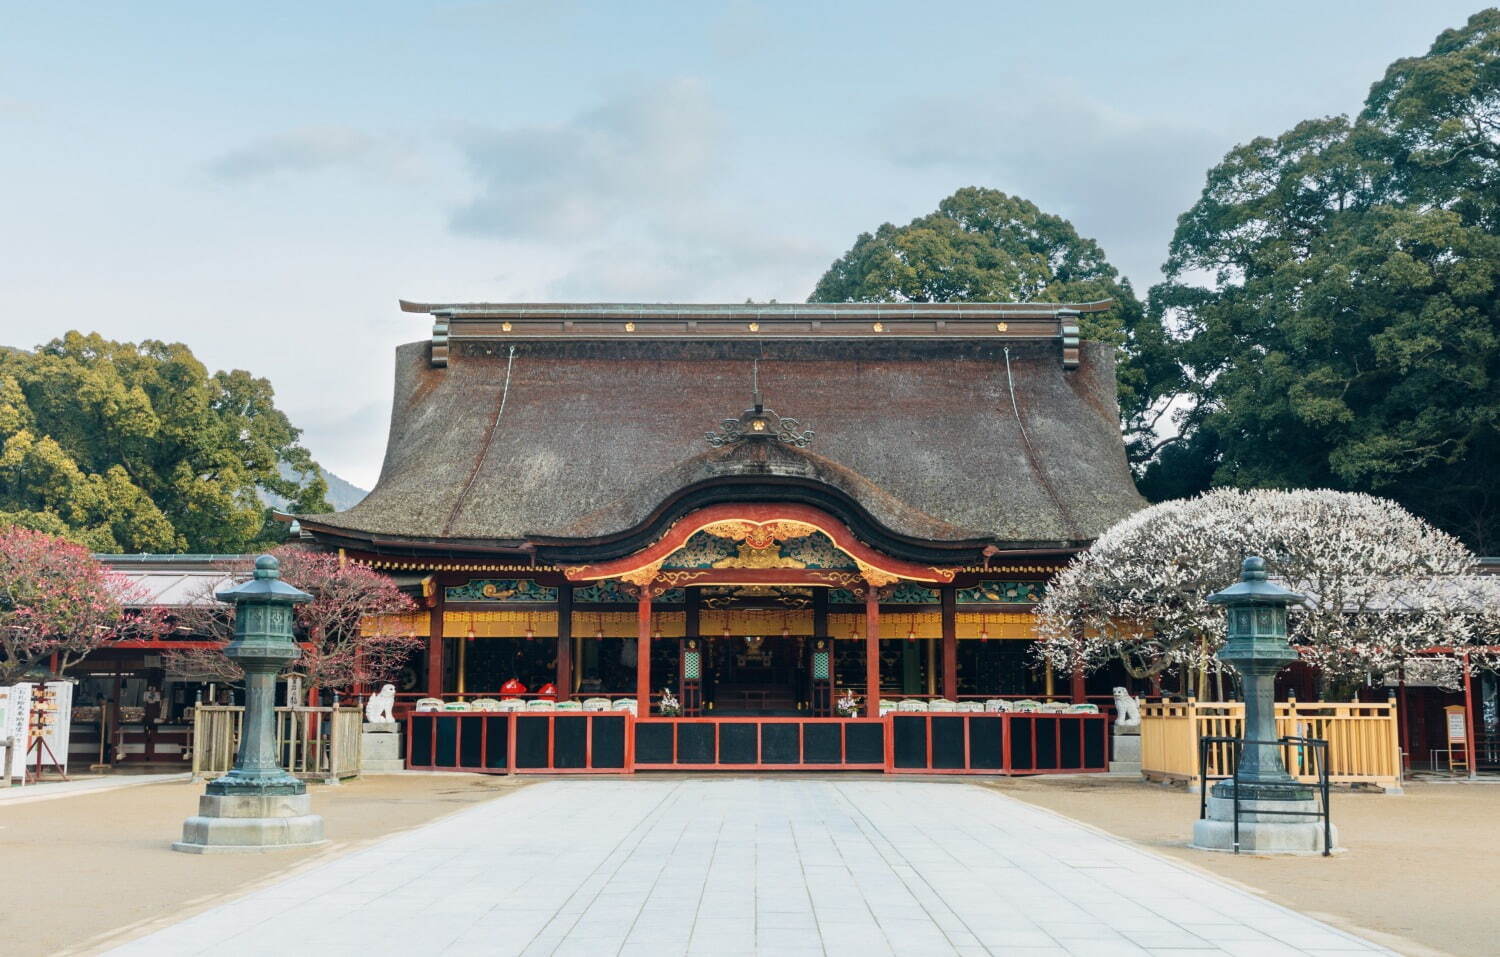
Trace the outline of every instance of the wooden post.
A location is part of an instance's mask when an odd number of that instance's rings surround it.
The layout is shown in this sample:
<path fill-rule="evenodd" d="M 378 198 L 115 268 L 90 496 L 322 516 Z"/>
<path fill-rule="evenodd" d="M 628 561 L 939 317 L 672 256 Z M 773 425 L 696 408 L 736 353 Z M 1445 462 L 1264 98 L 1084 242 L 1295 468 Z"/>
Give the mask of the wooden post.
<path fill-rule="evenodd" d="M 879 608 L 877 590 L 873 584 L 866 587 L 866 683 L 867 687 L 866 700 L 866 717 L 879 717 L 880 681 Z"/>
<path fill-rule="evenodd" d="M 1075 662 L 1072 669 L 1070 681 L 1070 690 L 1072 703 L 1084 703 L 1086 698 L 1085 678 L 1081 662 Z"/>
<path fill-rule="evenodd" d="M 958 694 L 957 665 L 956 616 L 956 589 L 950 585 L 940 589 L 941 612 L 942 692 L 944 697 L 953 700 L 957 700 Z"/>
<path fill-rule="evenodd" d="M 1408 723 L 1408 699 L 1405 678 L 1404 659 L 1399 668 L 1399 679 L 1398 734 L 1398 744 L 1401 760 L 1401 769 L 1403 773 L 1410 770 L 1409 757 L 1410 745 Z"/>
<path fill-rule="evenodd" d="M 431 697 L 440 697 L 444 690 L 444 591 L 440 582 L 435 582 L 433 595 L 429 601 L 429 635 L 427 643 L 427 695 Z"/>
<path fill-rule="evenodd" d="M 557 619 L 556 675 L 554 683 L 557 689 L 558 701 L 566 701 L 572 697 L 573 684 L 572 639 L 572 585 L 565 582 L 559 586 L 558 599 L 556 607 Z"/>
<path fill-rule="evenodd" d="M 650 716 L 650 701 L 651 679 L 650 673 L 651 655 L 651 590 L 647 587 L 642 587 L 638 601 L 637 692 L 637 715 L 642 718 Z"/>
<path fill-rule="evenodd" d="M 1465 744 L 1469 781 L 1477 780 L 1477 768 L 1473 719 L 1473 703 L 1470 658 L 1469 652 L 1465 651 L 1462 658 L 1463 670 L 1464 692 Z"/>

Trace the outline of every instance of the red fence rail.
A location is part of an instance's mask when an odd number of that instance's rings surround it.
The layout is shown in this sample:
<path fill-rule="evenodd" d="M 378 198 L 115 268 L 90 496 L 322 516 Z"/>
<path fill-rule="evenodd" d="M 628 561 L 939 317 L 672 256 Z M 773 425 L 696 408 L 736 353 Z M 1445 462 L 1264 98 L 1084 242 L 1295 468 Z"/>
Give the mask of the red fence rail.
<path fill-rule="evenodd" d="M 1100 772 L 1108 770 L 1108 718 L 1103 714 L 1010 712 L 981 713 L 905 712 L 886 715 L 888 723 L 886 773 L 959 774 L 1030 774 Z"/>
<path fill-rule="evenodd" d="M 626 712 L 444 712 L 414 712 L 407 716 L 407 766 L 412 769 L 513 773 L 628 773 L 651 770 L 855 770 L 931 774 L 1029 774 L 1099 772 L 1108 768 L 1108 717 L 1101 714 L 1060 713 L 902 712 L 878 718 L 746 717 L 638 718 Z"/>
<path fill-rule="evenodd" d="M 884 770 L 888 725 L 882 718 L 698 717 L 645 719 L 634 721 L 635 761 L 637 770 Z"/>

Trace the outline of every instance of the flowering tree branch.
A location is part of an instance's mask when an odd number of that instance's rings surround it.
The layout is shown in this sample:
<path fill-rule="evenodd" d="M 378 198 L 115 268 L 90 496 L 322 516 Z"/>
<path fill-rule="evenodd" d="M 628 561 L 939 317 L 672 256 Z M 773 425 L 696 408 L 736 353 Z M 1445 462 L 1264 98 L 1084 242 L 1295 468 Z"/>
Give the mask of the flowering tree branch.
<path fill-rule="evenodd" d="M 153 610 L 133 611 L 124 607 L 139 596 L 124 577 L 105 568 L 85 548 L 61 538 L 19 527 L 0 528 L 0 684 L 14 683 L 40 662 L 56 660 L 55 672 L 59 675 L 111 639 L 158 636 L 163 628 L 162 616 Z"/>
<path fill-rule="evenodd" d="M 1474 556 L 1462 544 L 1389 501 L 1367 495 L 1320 490 L 1295 491 L 1219 489 L 1194 499 L 1165 502 L 1139 512 L 1111 528 L 1057 577 L 1038 609 L 1039 654 L 1061 669 L 1078 663 L 1091 670 L 1117 659 L 1134 678 L 1149 678 L 1171 668 L 1218 668 L 1214 654 L 1224 639 L 1223 613 L 1203 599 L 1234 581 L 1239 563 L 1248 553 L 1264 556 L 1284 585 L 1309 596 L 1308 605 L 1291 610 L 1290 639 L 1327 676 L 1343 679 L 1388 676 L 1405 667 L 1448 673 L 1433 662 L 1432 647 L 1472 648 L 1494 627 L 1494 601 L 1485 599 Z"/>
<path fill-rule="evenodd" d="M 356 684 L 379 683 L 395 678 L 412 652 L 423 644 L 406 628 L 391 621 L 415 610 L 416 606 L 387 576 L 361 565 L 341 561 L 337 555 L 312 551 L 296 546 L 284 546 L 271 552 L 281 561 L 282 580 L 313 595 L 313 600 L 296 607 L 296 619 L 303 655 L 288 666 L 287 674 L 301 676 L 309 686 L 344 690 Z M 242 674 L 237 664 L 223 655 L 223 646 L 169 653 L 166 664 L 176 674 L 237 680 Z M 233 609 L 197 602 L 188 613 L 193 631 L 228 641 L 233 631 Z M 249 562 L 239 572 L 248 574 Z"/>

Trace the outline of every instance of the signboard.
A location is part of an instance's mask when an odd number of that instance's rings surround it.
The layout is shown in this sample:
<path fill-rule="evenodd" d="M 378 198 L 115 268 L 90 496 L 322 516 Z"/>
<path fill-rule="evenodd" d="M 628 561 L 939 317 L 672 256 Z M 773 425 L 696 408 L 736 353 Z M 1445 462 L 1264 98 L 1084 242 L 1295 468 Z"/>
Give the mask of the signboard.
<path fill-rule="evenodd" d="M 33 709 L 36 684 L 24 683 L 1 689 L 0 694 L 8 701 L 0 710 L 5 710 L 5 727 L 13 739 L 11 778 L 24 778 L 27 757 L 33 740 L 41 736 L 56 757 L 56 763 L 45 761 L 43 767 L 55 767 L 65 774 L 68 760 L 67 751 L 71 728 L 71 711 L 73 684 L 67 681 L 47 682 L 42 709 Z"/>
<path fill-rule="evenodd" d="M 71 728 L 72 702 L 74 686 L 70 681 L 47 682 L 45 688 L 49 691 L 48 702 L 50 712 L 44 729 L 32 729 L 34 735 L 39 731 L 56 758 L 58 770 L 66 775 Z"/>
<path fill-rule="evenodd" d="M 4 730 L 0 735 L 8 735 L 12 740 L 11 765 L 8 770 L 9 777 L 25 779 L 25 759 L 30 741 L 28 730 L 31 701 L 31 684 L 19 684 L 6 688 L 0 688 L 0 699 L 6 703 L 0 709 L 4 713 Z"/>
<path fill-rule="evenodd" d="M 1448 743 L 1465 743 L 1467 739 L 1466 710 L 1463 706 L 1451 706 L 1445 709 Z"/>

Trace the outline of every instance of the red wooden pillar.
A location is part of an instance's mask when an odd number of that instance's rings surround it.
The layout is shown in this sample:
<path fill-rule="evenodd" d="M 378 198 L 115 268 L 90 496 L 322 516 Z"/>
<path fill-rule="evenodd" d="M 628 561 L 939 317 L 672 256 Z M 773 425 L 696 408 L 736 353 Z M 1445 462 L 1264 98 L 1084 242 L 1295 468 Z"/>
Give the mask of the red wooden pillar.
<path fill-rule="evenodd" d="M 942 588 L 940 592 L 941 602 L 940 616 L 941 620 L 942 692 L 945 698 L 956 701 L 958 694 L 956 624 L 956 589 L 951 585 Z"/>
<path fill-rule="evenodd" d="M 1475 747 L 1474 719 L 1470 657 L 1469 652 L 1465 651 L 1462 658 L 1463 676 L 1465 732 L 1465 755 L 1468 767 L 1468 780 L 1477 780 L 1477 771 Z"/>
<path fill-rule="evenodd" d="M 1086 697 L 1085 680 L 1083 668 L 1081 662 L 1075 662 L 1072 669 L 1070 681 L 1070 690 L 1072 703 L 1084 703 Z"/>
<path fill-rule="evenodd" d="M 572 622 L 572 585 L 565 582 L 559 588 L 557 605 L 556 672 L 555 683 L 557 690 L 557 700 L 564 701 L 571 699 L 574 685 L 572 654 L 573 643 L 571 626 Z"/>
<path fill-rule="evenodd" d="M 871 717 L 879 717 L 880 691 L 879 607 L 877 590 L 872 584 L 866 588 L 866 716 Z"/>
<path fill-rule="evenodd" d="M 651 662 L 651 593 L 649 589 L 642 587 L 638 603 L 637 696 L 637 713 L 640 718 L 650 716 Z"/>
<path fill-rule="evenodd" d="M 427 696 L 440 697 L 443 692 L 444 663 L 444 591 L 440 582 L 434 581 L 434 594 L 429 600 L 429 634 L 427 642 Z"/>

